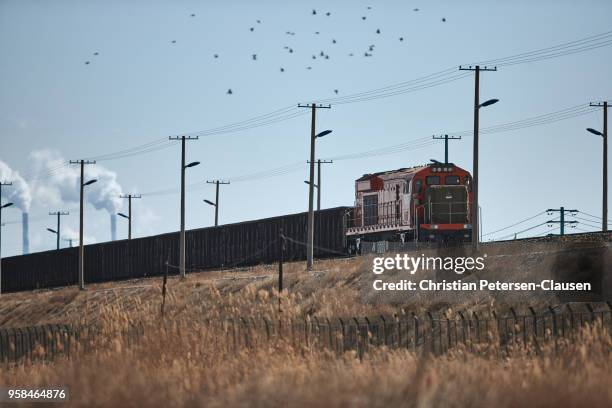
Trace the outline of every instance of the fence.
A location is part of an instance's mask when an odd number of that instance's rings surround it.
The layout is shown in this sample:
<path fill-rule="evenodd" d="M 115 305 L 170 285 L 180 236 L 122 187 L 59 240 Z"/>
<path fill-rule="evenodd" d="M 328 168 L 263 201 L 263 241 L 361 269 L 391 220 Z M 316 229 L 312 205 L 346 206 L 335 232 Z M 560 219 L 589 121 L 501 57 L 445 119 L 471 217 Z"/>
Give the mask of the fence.
<path fill-rule="evenodd" d="M 523 347 L 533 347 L 537 353 L 543 345 L 558 338 L 574 338 L 586 324 L 600 324 L 608 330 L 612 330 L 612 307 L 609 303 L 598 307 L 587 304 L 585 311 L 574 310 L 569 304 L 561 310 L 550 307 L 547 313 L 536 313 L 532 307 L 528 314 L 518 314 L 512 309 L 509 315 L 499 316 L 494 313 L 485 317 L 473 312 L 468 319 L 464 313 L 458 313 L 452 318 L 428 313 L 424 316 L 408 315 L 365 317 L 330 318 L 308 317 L 296 320 L 273 320 L 262 318 L 248 318 L 242 317 L 225 321 L 223 327 L 225 342 L 229 350 L 237 351 L 243 348 L 254 348 L 283 339 L 296 347 L 327 349 L 339 354 L 353 350 L 361 357 L 371 349 L 383 346 L 393 349 L 403 349 L 440 355 L 460 345 L 475 351 L 477 345 L 497 345 L 502 353 L 507 353 L 510 348 Z"/>
<path fill-rule="evenodd" d="M 599 324 L 607 330 L 612 331 L 612 304 L 608 302 L 604 304 L 585 304 L 578 310 L 576 305 L 549 307 L 547 312 L 538 312 L 528 307 L 529 313 L 520 314 L 511 308 L 509 314 L 500 316 L 493 312 L 487 315 L 458 313 L 451 318 L 429 312 L 422 316 L 410 315 L 334 318 L 307 316 L 301 319 L 294 319 L 255 317 L 241 317 L 219 321 L 206 321 L 207 326 L 216 332 L 218 344 L 223 344 L 227 351 L 235 353 L 245 349 L 253 349 L 284 341 L 298 348 L 329 350 L 338 354 L 353 350 L 361 357 L 371 349 L 384 346 L 391 349 L 404 349 L 412 351 L 440 355 L 458 346 L 464 346 L 476 353 L 479 345 L 498 346 L 499 352 L 506 353 L 511 349 L 530 347 L 538 353 L 543 345 L 561 338 L 574 339 L 585 325 Z M 87 349 L 90 339 L 100 335 L 95 328 L 66 325 L 48 325 L 26 328 L 0 328 L 0 364 L 30 360 L 51 359 L 59 355 L 68 355 L 77 348 Z M 136 342 L 146 329 L 140 324 L 132 324 L 128 330 L 122 333 L 129 343 Z"/>

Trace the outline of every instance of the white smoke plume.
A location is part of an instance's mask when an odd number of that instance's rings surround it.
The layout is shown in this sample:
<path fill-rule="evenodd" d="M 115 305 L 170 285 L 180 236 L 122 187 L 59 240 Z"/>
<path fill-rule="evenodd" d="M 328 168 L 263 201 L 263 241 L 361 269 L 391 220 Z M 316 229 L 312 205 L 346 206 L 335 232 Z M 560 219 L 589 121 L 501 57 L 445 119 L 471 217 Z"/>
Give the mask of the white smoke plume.
<path fill-rule="evenodd" d="M 79 202 L 80 165 L 74 165 L 63 166 L 67 161 L 57 151 L 45 150 L 31 152 L 30 159 L 36 166 L 36 172 L 42 176 L 31 184 L 36 198 L 40 200 L 42 205 L 50 208 L 57 207 L 63 204 L 74 204 Z M 99 210 L 104 209 L 110 214 L 114 214 L 122 207 L 122 201 L 120 197 L 122 190 L 120 185 L 117 181 L 117 174 L 98 164 L 85 166 L 84 182 L 93 179 L 97 179 L 96 183 L 86 187 L 85 200 Z"/>
<path fill-rule="evenodd" d="M 12 182 L 12 186 L 2 186 L 2 197 L 11 202 L 23 212 L 27 213 L 30 208 L 32 197 L 30 187 L 20 174 L 3 161 L 0 160 L 0 182 Z"/>

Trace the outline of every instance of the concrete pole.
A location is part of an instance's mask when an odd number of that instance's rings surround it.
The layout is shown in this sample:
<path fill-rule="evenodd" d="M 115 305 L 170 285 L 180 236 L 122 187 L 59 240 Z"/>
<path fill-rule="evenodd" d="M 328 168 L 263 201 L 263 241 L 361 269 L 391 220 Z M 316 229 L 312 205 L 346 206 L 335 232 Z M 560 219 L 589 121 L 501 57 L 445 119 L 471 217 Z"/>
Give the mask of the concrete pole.
<path fill-rule="evenodd" d="M 185 138 L 184 135 L 181 139 L 182 145 L 181 168 L 181 184 L 180 223 L 180 245 L 179 252 L 180 262 L 179 260 L 180 276 L 181 278 L 185 278 L 185 250 L 186 252 L 185 245 Z"/>
<path fill-rule="evenodd" d="M 315 132 L 316 110 L 316 104 L 312 103 L 311 125 L 310 156 L 309 188 L 308 219 L 307 255 L 307 270 L 312 270 L 314 253 L 314 213 L 313 209 L 314 187 L 315 142 L 316 136 Z"/>
<path fill-rule="evenodd" d="M 83 232 L 84 226 L 83 224 L 84 218 L 84 162 L 85 161 L 81 160 L 80 167 L 80 197 L 79 234 L 79 287 L 81 290 L 85 290 L 84 281 L 84 257 Z"/>
<path fill-rule="evenodd" d="M 479 235 L 478 210 L 479 206 L 478 199 L 478 168 L 479 160 L 478 162 L 479 152 L 479 111 L 480 107 L 479 96 L 479 82 L 480 66 L 475 66 L 475 86 L 474 109 L 474 129 L 473 152 L 473 176 L 472 191 L 473 195 L 472 210 L 472 247 L 476 252 L 479 248 Z"/>

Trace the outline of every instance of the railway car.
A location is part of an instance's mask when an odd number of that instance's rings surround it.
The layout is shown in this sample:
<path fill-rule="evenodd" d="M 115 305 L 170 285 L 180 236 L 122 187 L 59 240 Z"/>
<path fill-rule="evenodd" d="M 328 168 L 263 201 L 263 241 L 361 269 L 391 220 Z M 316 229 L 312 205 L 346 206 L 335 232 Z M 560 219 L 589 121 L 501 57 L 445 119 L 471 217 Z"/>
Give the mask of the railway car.
<path fill-rule="evenodd" d="M 355 181 L 355 207 L 348 221 L 346 233 L 351 251 L 356 251 L 361 241 L 429 241 L 442 242 L 471 240 L 471 221 L 470 204 L 472 200 L 471 175 L 467 171 L 452 163 L 442 163 L 435 161 L 430 164 L 363 175 Z"/>

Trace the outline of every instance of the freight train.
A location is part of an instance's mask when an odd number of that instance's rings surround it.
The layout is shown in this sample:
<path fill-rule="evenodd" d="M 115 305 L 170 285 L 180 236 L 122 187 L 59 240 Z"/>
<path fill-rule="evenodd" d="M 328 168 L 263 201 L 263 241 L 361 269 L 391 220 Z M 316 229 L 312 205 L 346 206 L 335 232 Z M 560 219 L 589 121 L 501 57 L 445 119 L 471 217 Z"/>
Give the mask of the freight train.
<path fill-rule="evenodd" d="M 469 172 L 452 163 L 441 163 L 434 160 L 431 164 L 369 174 L 365 174 L 355 181 L 355 206 L 348 223 L 346 232 L 349 242 L 349 251 L 357 251 L 361 241 L 426 241 L 443 242 L 471 240 L 471 221 L 470 204 L 473 198 L 471 189 L 472 179 Z"/>
<path fill-rule="evenodd" d="M 335 257 L 359 253 L 361 241 L 459 241 L 471 239 L 471 230 L 469 204 L 472 200 L 471 177 L 468 172 L 451 163 L 442 164 L 434 161 L 432 164 L 364 175 L 355 181 L 355 206 L 331 208 L 317 211 L 315 217 L 314 254 L 316 258 Z M 281 233 L 287 238 L 283 257 L 287 261 L 306 260 L 307 212 L 186 231 L 186 265 L 189 270 L 203 270 L 249 266 L 276 262 L 280 256 L 279 238 Z M 170 272 L 176 272 L 171 266 L 178 264 L 179 233 L 175 232 L 129 240 L 112 241 L 85 246 L 84 266 L 86 283 L 102 282 L 162 275 L 167 269 L 166 262 L 170 265 Z M 2 259 L 1 291 L 8 292 L 72 285 L 78 281 L 78 248 L 65 248 Z"/>

